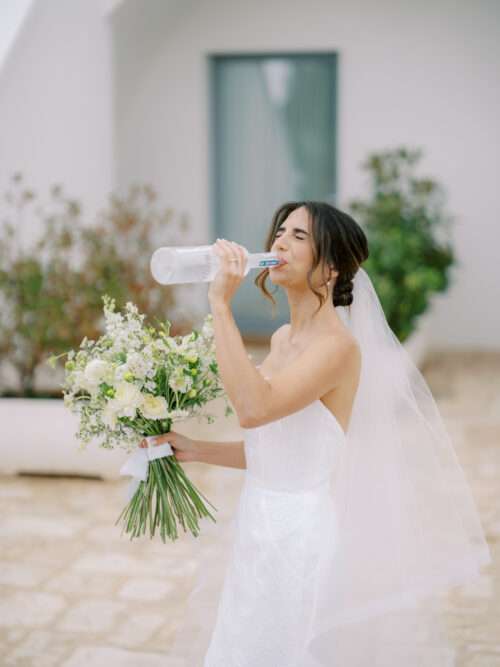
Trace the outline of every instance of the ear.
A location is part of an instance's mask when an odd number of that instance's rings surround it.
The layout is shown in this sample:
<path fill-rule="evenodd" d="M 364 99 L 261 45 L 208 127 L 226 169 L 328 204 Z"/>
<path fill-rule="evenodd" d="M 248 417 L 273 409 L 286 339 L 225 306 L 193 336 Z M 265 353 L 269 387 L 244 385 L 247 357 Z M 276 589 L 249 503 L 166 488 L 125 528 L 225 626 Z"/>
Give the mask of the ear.
<path fill-rule="evenodd" d="M 329 280 L 336 279 L 339 274 L 339 273 L 333 266 L 329 266 L 330 270 Z"/>

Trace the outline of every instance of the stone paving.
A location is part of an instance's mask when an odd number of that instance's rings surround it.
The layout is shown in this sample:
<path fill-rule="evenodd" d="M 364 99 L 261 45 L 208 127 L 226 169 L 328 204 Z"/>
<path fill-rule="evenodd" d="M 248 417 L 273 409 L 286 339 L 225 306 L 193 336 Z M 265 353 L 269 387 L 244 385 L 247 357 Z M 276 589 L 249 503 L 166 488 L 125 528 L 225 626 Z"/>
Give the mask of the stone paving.
<path fill-rule="evenodd" d="M 132 667 L 197 667 L 169 657 L 169 650 L 177 625 L 177 617 L 199 563 L 200 553 L 195 539 L 180 538 L 174 545 L 143 539 L 131 541 L 114 525 L 124 503 L 126 482 L 73 478 L 22 476 L 0 478 L 0 666 L 66 667 L 107 666 Z M 473 585 L 453 589 L 445 598 L 444 615 L 455 652 L 451 663 L 457 667 L 494 667 L 500 665 L 500 354 L 477 352 L 444 352 L 433 356 L 423 369 L 454 440 L 457 454 L 471 485 L 492 552 L 493 562 Z M 240 490 L 244 471 L 192 463 L 185 466 L 192 479 L 224 511 L 231 513 Z M 193 437 L 234 440 L 241 437 L 237 422 L 231 417 L 225 422 L 223 435 L 213 436 L 217 421 L 205 435 L 195 428 L 181 431 Z M 267 355 L 266 349 L 250 349 L 257 364 Z"/>

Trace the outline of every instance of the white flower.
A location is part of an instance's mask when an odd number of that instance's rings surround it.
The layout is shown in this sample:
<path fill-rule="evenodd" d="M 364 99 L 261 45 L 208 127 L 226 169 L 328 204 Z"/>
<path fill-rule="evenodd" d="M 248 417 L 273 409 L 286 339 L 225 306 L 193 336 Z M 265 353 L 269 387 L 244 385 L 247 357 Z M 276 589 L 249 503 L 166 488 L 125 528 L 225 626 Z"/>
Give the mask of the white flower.
<path fill-rule="evenodd" d="M 102 421 L 113 430 L 116 426 L 118 417 L 128 417 L 132 419 L 136 417 L 136 409 L 140 406 L 142 398 L 141 394 L 138 388 L 129 382 L 123 382 L 117 388 L 115 396 L 107 402 L 102 412 Z"/>
<path fill-rule="evenodd" d="M 74 398 L 73 394 L 64 394 L 63 401 L 64 405 L 67 407 L 71 408 L 74 402 Z"/>
<path fill-rule="evenodd" d="M 143 394 L 143 401 L 139 409 L 146 419 L 163 419 L 168 417 L 168 406 L 165 398 L 161 396 L 156 396 L 149 394 Z"/>
<path fill-rule="evenodd" d="M 209 339 L 213 337 L 214 335 L 213 322 L 213 318 L 208 316 L 207 316 L 203 325 L 202 328 L 201 334 L 204 338 Z"/>
<path fill-rule="evenodd" d="M 112 399 L 107 403 L 102 412 L 102 420 L 104 424 L 108 426 L 112 429 L 115 429 L 117 420 L 117 414 L 119 407 L 117 403 Z"/>
<path fill-rule="evenodd" d="M 92 359 L 86 366 L 84 370 L 84 379 L 88 386 L 97 386 L 109 375 L 111 368 L 110 364 L 100 359 Z"/>
<path fill-rule="evenodd" d="M 114 375 L 113 382 L 114 385 L 118 385 L 124 381 L 124 376 L 128 373 L 130 369 L 129 370 L 128 364 L 119 364 L 115 369 Z"/>
<path fill-rule="evenodd" d="M 80 390 L 84 390 L 88 392 L 93 396 L 98 392 L 98 385 L 95 384 L 88 381 L 83 370 L 78 370 L 73 373 L 72 380 L 72 389 L 76 394 Z"/>
<path fill-rule="evenodd" d="M 127 355 L 127 364 L 128 368 L 132 374 L 136 377 L 140 379 L 144 379 L 149 369 L 150 369 L 151 363 L 143 357 L 140 353 L 136 352 L 132 352 Z"/>
<path fill-rule="evenodd" d="M 138 309 L 136 305 L 133 302 L 129 301 L 128 300 L 125 307 L 127 312 L 134 315 L 138 315 Z"/>
<path fill-rule="evenodd" d="M 176 371 L 169 379 L 168 383 L 171 389 L 175 391 L 186 392 L 192 387 L 192 379 L 180 372 Z"/>
<path fill-rule="evenodd" d="M 120 382 L 117 387 L 114 398 L 115 403 L 122 408 L 127 408 L 134 409 L 134 413 L 135 415 L 135 410 L 142 402 L 142 395 L 138 387 L 129 382 Z"/>
<path fill-rule="evenodd" d="M 169 352 L 170 348 L 168 344 L 165 340 L 161 339 L 157 340 L 156 340 L 154 344 L 155 348 L 161 352 Z M 147 349 L 145 348 L 144 352 Z"/>

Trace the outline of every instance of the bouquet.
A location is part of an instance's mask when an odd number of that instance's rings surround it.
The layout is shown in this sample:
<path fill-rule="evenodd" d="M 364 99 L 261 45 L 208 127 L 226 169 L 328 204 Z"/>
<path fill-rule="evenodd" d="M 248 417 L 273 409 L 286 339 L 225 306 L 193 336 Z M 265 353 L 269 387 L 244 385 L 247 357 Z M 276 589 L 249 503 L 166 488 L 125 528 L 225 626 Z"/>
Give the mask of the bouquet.
<path fill-rule="evenodd" d="M 151 539 L 158 528 L 162 541 L 178 539 L 177 523 L 197 537 L 199 533 L 198 518 L 209 517 L 216 522 L 201 498 L 217 510 L 190 481 L 168 443 L 160 446 L 144 448 L 138 446 L 144 438 L 150 443 L 153 436 L 170 431 L 173 423 L 193 416 L 205 416 L 210 424 L 215 420 L 214 415 L 202 412 L 202 407 L 209 401 L 222 395 L 226 403 L 225 416 L 233 413 L 219 379 L 212 325 L 212 314 L 207 314 L 200 333 L 196 329 L 186 336 L 169 337 L 170 321 L 160 322 L 158 329 L 144 324 L 144 316 L 133 303 L 127 302 L 124 315 L 115 311 L 115 300 L 104 294 L 105 333 L 96 341 L 83 339 L 77 352 L 73 350 L 50 358 L 47 362 L 53 367 L 58 357 L 67 356 L 63 389 L 64 404 L 74 413 L 79 415 L 79 425 L 76 436 L 84 448 L 93 438 L 101 438 L 100 446 L 107 449 L 122 448 L 131 453 L 120 472 L 134 476 L 129 489 L 128 500 L 115 525 L 123 518 L 125 531 L 132 539 L 145 533 L 148 527 Z"/>

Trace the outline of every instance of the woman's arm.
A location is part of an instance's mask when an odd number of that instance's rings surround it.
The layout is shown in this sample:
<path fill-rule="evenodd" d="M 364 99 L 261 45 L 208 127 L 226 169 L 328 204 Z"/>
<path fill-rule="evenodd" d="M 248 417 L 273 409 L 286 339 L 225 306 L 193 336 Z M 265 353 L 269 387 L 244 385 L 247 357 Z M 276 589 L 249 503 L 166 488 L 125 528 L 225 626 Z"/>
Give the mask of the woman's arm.
<path fill-rule="evenodd" d="M 213 250 L 219 257 L 221 266 L 210 286 L 208 296 L 212 312 L 217 364 L 224 388 L 236 412 L 240 426 L 244 428 L 255 428 L 297 412 L 325 395 L 344 381 L 345 375 L 359 371 L 361 356 L 358 342 L 351 335 L 324 335 L 315 341 L 283 369 L 268 380 L 249 361 L 241 334 L 233 318 L 230 306 L 231 299 L 245 277 L 243 273 L 246 261 L 243 247 L 218 238 Z M 356 361 L 357 369 L 353 368 Z"/>
<path fill-rule="evenodd" d="M 244 441 L 224 441 L 220 442 L 199 440 L 193 439 L 174 431 L 169 431 L 165 433 L 145 438 L 140 442 L 139 447 L 147 447 L 149 442 L 149 446 L 156 446 L 168 443 L 171 447 L 176 457 L 179 462 L 201 462 L 216 465 L 246 469 L 246 461 L 244 451 Z"/>
<path fill-rule="evenodd" d="M 210 302 L 213 318 L 213 325 L 218 369 L 226 392 L 237 415 L 241 428 L 256 428 L 299 411 L 341 384 L 348 372 L 354 372 L 355 364 L 359 366 L 361 357 L 357 341 L 351 335 L 322 335 L 281 370 L 273 374 L 272 379 L 266 380 L 250 361 L 239 330 L 235 322 L 229 305 L 213 298 Z"/>
<path fill-rule="evenodd" d="M 244 441 L 228 441 L 224 442 L 208 441 L 196 441 L 195 461 L 209 464 L 242 469 L 246 469 L 246 461 L 244 451 Z"/>
<path fill-rule="evenodd" d="M 213 326 L 218 370 L 226 393 L 235 411 L 240 426 L 246 428 L 261 410 L 261 403 L 265 403 L 268 390 L 268 383 L 250 360 L 241 335 L 235 321 L 229 305 L 219 301 L 211 300 L 210 304 L 213 318 Z"/>

